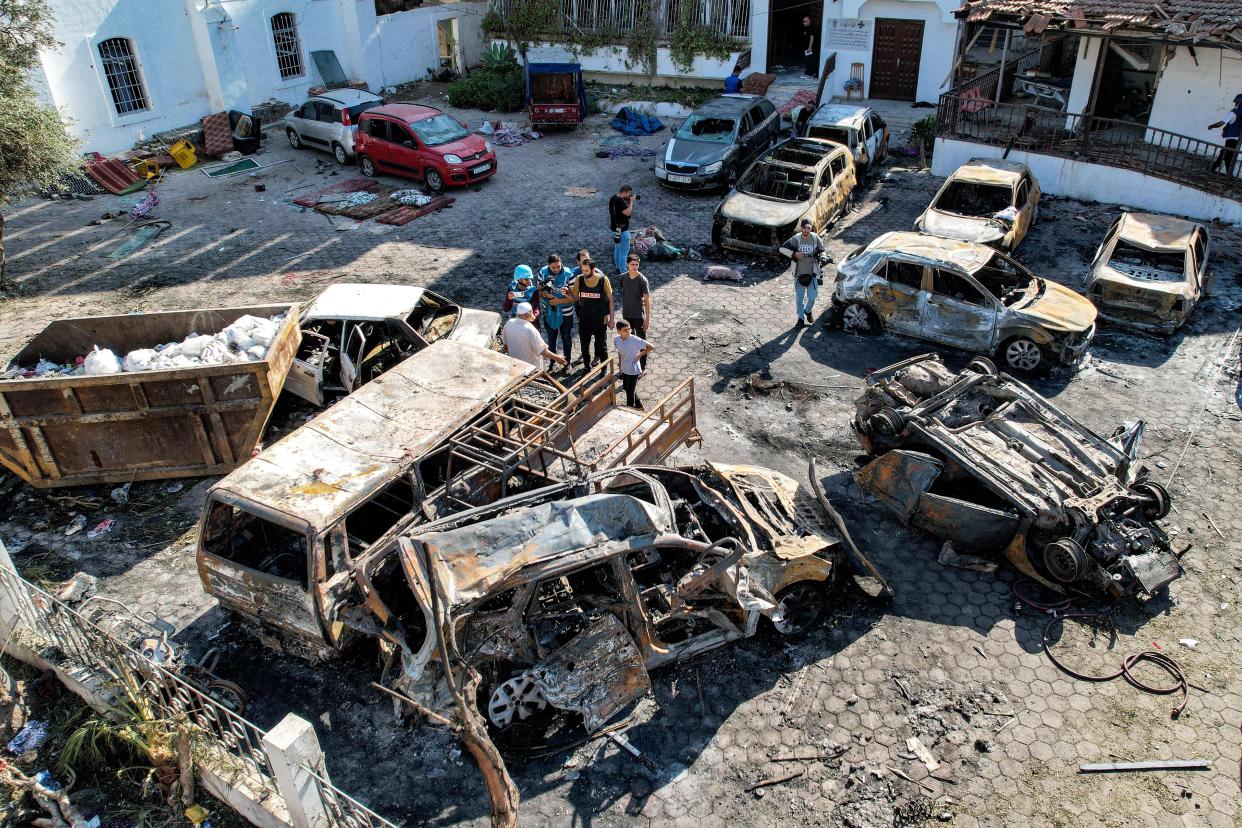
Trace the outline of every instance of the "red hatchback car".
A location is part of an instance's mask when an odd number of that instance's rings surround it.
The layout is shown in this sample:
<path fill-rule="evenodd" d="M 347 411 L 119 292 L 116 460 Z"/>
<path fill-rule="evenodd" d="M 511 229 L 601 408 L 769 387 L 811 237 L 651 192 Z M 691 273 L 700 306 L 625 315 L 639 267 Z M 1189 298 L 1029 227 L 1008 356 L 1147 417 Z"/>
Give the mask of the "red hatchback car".
<path fill-rule="evenodd" d="M 422 179 L 430 190 L 438 192 L 449 186 L 461 186 L 485 180 L 496 173 L 497 163 L 490 142 L 473 134 L 452 116 L 432 107 L 409 104 L 388 104 L 364 112 L 360 117 L 355 149 L 361 172 L 370 177 L 382 172 L 410 178 Z"/>

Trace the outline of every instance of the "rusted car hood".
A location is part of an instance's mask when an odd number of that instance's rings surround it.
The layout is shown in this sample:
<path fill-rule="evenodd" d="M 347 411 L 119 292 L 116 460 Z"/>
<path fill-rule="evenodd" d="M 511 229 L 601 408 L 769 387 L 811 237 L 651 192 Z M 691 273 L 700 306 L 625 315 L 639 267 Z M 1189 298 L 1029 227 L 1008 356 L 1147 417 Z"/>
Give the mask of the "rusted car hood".
<path fill-rule="evenodd" d="M 1054 282 L 1045 280 L 1043 293 L 1031 304 L 1011 309 L 1015 314 L 1037 320 L 1046 327 L 1051 327 L 1063 331 L 1078 332 L 1087 330 L 1096 322 L 1097 310 L 1090 301 L 1068 288 Z"/>
<path fill-rule="evenodd" d="M 721 213 L 726 219 L 743 221 L 752 224 L 774 228 L 795 223 L 807 210 L 810 204 L 801 202 L 792 203 L 776 201 L 749 195 L 734 189 L 720 206 Z"/>
<path fill-rule="evenodd" d="M 502 322 L 500 314 L 494 312 L 467 308 L 462 308 L 457 324 L 448 338 L 453 341 L 486 348 L 491 346 L 495 341 Z"/>
<path fill-rule="evenodd" d="M 1002 239 L 1007 231 L 999 222 L 982 218 L 963 216 L 932 209 L 928 209 L 923 217 L 922 231 L 932 235 L 984 244 L 996 242 Z"/>
<path fill-rule="evenodd" d="M 1106 264 L 1101 264 L 1093 272 L 1091 282 L 1104 282 L 1121 291 L 1132 293 L 1141 293 L 1167 296 L 1171 300 L 1177 297 L 1183 297 L 1189 299 L 1197 298 L 1197 292 L 1187 280 L 1183 279 L 1176 281 L 1162 281 L 1147 279 L 1139 279 L 1121 272 Z"/>

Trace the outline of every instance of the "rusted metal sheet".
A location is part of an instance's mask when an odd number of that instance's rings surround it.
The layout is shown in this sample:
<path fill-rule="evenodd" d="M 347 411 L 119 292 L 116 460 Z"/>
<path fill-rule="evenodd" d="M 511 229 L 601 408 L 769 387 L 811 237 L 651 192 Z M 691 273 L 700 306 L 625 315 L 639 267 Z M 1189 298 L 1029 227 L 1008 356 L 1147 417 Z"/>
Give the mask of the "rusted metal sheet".
<path fill-rule="evenodd" d="M 1020 525 L 1020 518 L 1014 513 L 986 507 L 963 500 L 925 492 L 918 500 L 917 506 L 909 517 L 912 525 L 968 550 L 994 552 L 1001 550 Z"/>
<path fill-rule="evenodd" d="M 650 689 L 651 683 L 639 649 L 621 621 L 614 615 L 608 614 L 531 669 L 531 676 L 550 704 L 560 709 L 580 713 L 588 733 L 594 733 L 631 702 L 643 696 Z"/>
<path fill-rule="evenodd" d="M 941 463 L 928 455 L 917 452 L 904 450 L 893 450 L 882 455 L 856 471 L 855 480 L 862 489 L 873 495 L 904 520 L 909 519 L 919 505 L 921 499 L 939 475 L 943 467 Z"/>
<path fill-rule="evenodd" d="M 122 354 L 134 349 L 183 339 L 192 332 L 219 331 L 245 314 L 267 317 L 286 312 L 287 317 L 263 360 L 221 365 L 103 375 L 0 380 L 0 463 L 34 486 L 41 488 L 223 474 L 248 458 L 262 434 L 301 340 L 295 307 L 274 305 L 67 319 L 51 323 L 13 358 L 9 366 L 34 364 L 40 357 L 67 363 L 98 346 Z"/>

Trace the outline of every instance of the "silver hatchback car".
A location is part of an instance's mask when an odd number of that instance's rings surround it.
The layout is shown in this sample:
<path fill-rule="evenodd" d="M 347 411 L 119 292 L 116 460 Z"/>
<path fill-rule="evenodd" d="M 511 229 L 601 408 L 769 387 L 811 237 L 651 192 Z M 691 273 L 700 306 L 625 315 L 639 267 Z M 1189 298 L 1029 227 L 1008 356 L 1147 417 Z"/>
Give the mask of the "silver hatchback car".
<path fill-rule="evenodd" d="M 284 118 L 285 130 L 290 144 L 294 149 L 312 148 L 330 152 L 339 164 L 347 164 L 355 158 L 355 133 L 360 115 L 365 111 L 383 105 L 383 99 L 366 91 L 346 88 L 329 91 L 311 98 Z"/>

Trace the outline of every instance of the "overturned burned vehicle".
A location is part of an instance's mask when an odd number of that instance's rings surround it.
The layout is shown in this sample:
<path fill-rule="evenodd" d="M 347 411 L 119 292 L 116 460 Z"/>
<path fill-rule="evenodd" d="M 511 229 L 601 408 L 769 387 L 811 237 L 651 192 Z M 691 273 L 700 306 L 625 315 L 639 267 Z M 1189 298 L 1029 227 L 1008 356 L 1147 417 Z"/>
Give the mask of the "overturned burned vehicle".
<path fill-rule="evenodd" d="M 864 563 L 823 494 L 820 511 L 812 495 L 781 474 L 757 467 L 706 464 L 682 468 L 635 466 L 598 474 L 583 482 L 549 487 L 427 525 L 400 541 L 401 563 L 413 600 L 394 608 L 384 623 L 402 652 L 394 687 L 431 709 L 446 710 L 449 704 L 442 652 L 458 654 L 449 665 L 456 675 L 470 667 L 480 676 L 475 698 L 500 744 L 538 744 L 568 721 L 594 732 L 650 688 L 649 670 L 756 633 L 764 616 L 783 635 L 804 632 L 818 619 L 847 554 Z M 441 648 L 436 639 L 440 629 L 453 645 Z"/>
<path fill-rule="evenodd" d="M 869 375 L 853 426 L 863 447 L 873 459 L 854 473 L 858 484 L 904 520 L 972 553 L 1002 555 L 1020 572 L 1053 589 L 1113 597 L 1157 593 L 1181 575 L 1181 565 L 1158 521 L 1170 511 L 1169 495 L 1136 459 L 1144 425 L 1140 422 L 1120 428 L 1107 441 L 1021 383 L 997 371 L 987 359 L 977 358 L 955 376 L 934 354 L 910 358 Z"/>

